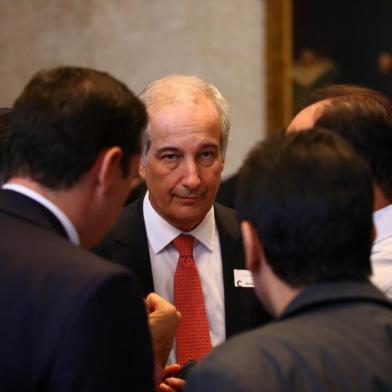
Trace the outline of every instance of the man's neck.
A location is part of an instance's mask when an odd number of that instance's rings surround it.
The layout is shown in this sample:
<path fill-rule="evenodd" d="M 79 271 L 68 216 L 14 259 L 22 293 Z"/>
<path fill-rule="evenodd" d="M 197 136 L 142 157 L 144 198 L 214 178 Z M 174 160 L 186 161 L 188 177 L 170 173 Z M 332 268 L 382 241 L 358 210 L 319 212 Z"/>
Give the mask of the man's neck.
<path fill-rule="evenodd" d="M 301 292 L 303 288 L 295 288 L 289 285 L 278 277 L 273 271 L 271 267 L 267 264 L 264 264 L 263 269 L 263 273 L 259 275 L 259 279 L 256 283 L 257 276 L 254 276 L 256 288 L 256 291 L 263 304 L 274 317 L 279 317 L 296 296 Z"/>
<path fill-rule="evenodd" d="M 279 317 L 296 296 L 303 290 L 301 289 L 297 289 L 290 286 L 279 280 L 274 282 L 272 289 L 274 294 L 270 297 L 271 301 L 272 311 L 275 317 Z"/>
<path fill-rule="evenodd" d="M 391 204 L 391 202 L 384 194 L 378 185 L 375 184 L 374 187 L 374 208 L 373 206 L 374 211 L 377 211 L 381 209 L 386 207 Z"/>

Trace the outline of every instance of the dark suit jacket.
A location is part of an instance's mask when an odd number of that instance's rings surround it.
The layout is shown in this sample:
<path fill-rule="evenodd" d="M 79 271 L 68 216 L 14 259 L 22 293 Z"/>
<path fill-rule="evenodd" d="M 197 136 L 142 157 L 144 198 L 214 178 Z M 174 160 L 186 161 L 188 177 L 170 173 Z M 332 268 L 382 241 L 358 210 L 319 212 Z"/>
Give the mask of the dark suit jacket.
<path fill-rule="evenodd" d="M 234 338 L 217 348 L 190 372 L 186 392 L 208 392 L 223 391 L 227 392 L 292 391 L 315 391 L 319 392 L 342 391 L 392 391 L 392 303 L 368 282 L 352 282 L 348 281 L 313 285 L 307 288 L 297 296 L 276 322 Z"/>
<path fill-rule="evenodd" d="M 216 196 L 216 201 L 222 204 L 227 207 L 235 209 L 236 198 L 238 183 L 238 179 L 239 175 L 236 173 L 230 177 L 225 180 L 221 183 Z"/>
<path fill-rule="evenodd" d="M 0 391 L 106 391 L 152 391 L 152 352 L 141 291 L 136 279 L 125 269 L 79 248 L 69 242 L 60 223 L 54 215 L 41 205 L 25 196 L 9 190 L 0 190 Z"/>
<path fill-rule="evenodd" d="M 215 208 L 215 214 L 219 235 L 222 255 L 226 324 L 226 335 L 229 336 L 269 321 L 270 317 L 264 310 L 256 297 L 252 288 L 239 288 L 234 287 L 233 269 L 245 269 L 245 265 L 240 228 L 237 220 L 234 211 L 216 203 Z M 126 207 L 118 222 L 113 229 L 96 249 L 100 255 L 117 262 L 135 272 L 141 282 L 145 295 L 154 290 L 148 243 L 143 215 L 143 197 Z"/>

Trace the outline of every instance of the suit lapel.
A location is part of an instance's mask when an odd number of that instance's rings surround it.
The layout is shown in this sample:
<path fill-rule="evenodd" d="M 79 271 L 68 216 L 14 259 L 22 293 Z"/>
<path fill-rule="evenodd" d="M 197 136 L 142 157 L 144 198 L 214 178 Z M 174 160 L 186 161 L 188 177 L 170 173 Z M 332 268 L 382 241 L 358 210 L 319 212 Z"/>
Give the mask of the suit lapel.
<path fill-rule="evenodd" d="M 226 333 L 227 337 L 259 325 L 265 324 L 271 320 L 271 316 L 266 312 L 257 298 L 253 288 L 234 287 L 234 269 L 242 270 L 246 268 L 240 226 L 233 210 L 227 208 L 217 203 L 214 204 L 216 218 L 220 240 L 223 270 L 226 323 Z"/>
<path fill-rule="evenodd" d="M 113 234 L 113 238 L 116 244 L 116 249 L 113 255 L 113 259 L 133 271 L 138 277 L 143 289 L 145 295 L 154 291 L 152 273 L 147 238 L 143 214 L 143 198 L 140 199 L 126 207 L 120 221 Z"/>
<path fill-rule="evenodd" d="M 234 287 L 234 269 L 245 269 L 245 261 L 239 224 L 235 216 L 234 211 L 215 203 L 215 214 L 221 247 L 224 293 L 226 328 L 226 333 L 228 337 L 254 326 L 259 325 L 270 319 L 266 314 L 256 297 L 252 288 L 242 288 Z M 152 272 L 147 238 L 143 213 L 143 197 L 125 208 L 123 214 L 113 230 L 102 243 L 97 253 L 114 260 L 129 269 L 135 272 L 139 279 L 145 295 L 154 291 Z M 109 253 L 105 252 L 106 244 L 109 244 Z"/>
<path fill-rule="evenodd" d="M 249 328 L 252 304 L 252 289 L 234 287 L 234 269 L 245 270 L 245 259 L 242 247 L 242 241 L 238 222 L 232 212 L 219 204 L 215 203 L 215 212 L 221 247 L 221 251 L 223 270 L 226 323 L 226 335 L 230 336 L 243 330 Z"/>

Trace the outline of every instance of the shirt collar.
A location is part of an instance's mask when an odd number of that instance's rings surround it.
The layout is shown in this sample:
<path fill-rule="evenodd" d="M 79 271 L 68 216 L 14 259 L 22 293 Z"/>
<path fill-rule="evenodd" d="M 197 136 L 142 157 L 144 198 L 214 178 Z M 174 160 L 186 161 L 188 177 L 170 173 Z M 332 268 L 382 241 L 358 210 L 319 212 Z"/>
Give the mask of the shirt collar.
<path fill-rule="evenodd" d="M 392 302 L 384 296 L 378 289 L 367 280 L 359 281 L 344 281 L 322 282 L 313 284 L 306 287 L 291 301 L 278 318 L 279 319 L 290 317 L 301 312 L 312 311 L 315 309 L 320 309 L 324 306 L 332 305 L 336 306 L 336 303 L 347 301 L 366 301 L 379 302 L 392 309 Z"/>
<path fill-rule="evenodd" d="M 68 217 L 64 213 L 62 210 L 49 200 L 42 195 L 31 189 L 23 185 L 11 183 L 7 183 L 2 186 L 2 189 L 5 189 L 14 191 L 24 195 L 29 198 L 34 200 L 42 205 L 46 208 L 53 213 L 63 226 L 66 233 L 69 239 L 73 244 L 78 245 L 80 244 L 79 236 L 74 226 Z"/>
<path fill-rule="evenodd" d="M 376 237 L 374 243 L 377 243 L 388 237 L 392 236 L 392 204 L 374 212 L 373 217 L 374 224 L 376 228 Z"/>
<path fill-rule="evenodd" d="M 143 205 L 143 211 L 146 227 L 147 236 L 152 249 L 155 254 L 159 253 L 179 235 L 183 232 L 172 225 L 159 215 L 152 206 L 149 199 L 149 192 L 147 192 L 144 198 Z M 185 234 L 189 234 L 194 237 L 211 252 L 213 251 L 215 243 L 215 229 L 214 208 L 212 206 L 200 224 L 190 232 L 185 232 Z"/>

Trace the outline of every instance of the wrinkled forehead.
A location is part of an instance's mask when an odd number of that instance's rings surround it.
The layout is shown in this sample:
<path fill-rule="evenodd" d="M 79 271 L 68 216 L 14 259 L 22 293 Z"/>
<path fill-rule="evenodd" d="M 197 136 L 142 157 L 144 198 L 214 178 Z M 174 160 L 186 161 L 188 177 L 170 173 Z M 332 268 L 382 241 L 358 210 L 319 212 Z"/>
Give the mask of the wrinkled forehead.
<path fill-rule="evenodd" d="M 202 102 L 194 102 L 178 103 L 167 105 L 150 106 L 148 110 L 149 120 L 149 125 L 148 129 L 151 137 L 153 133 L 164 130 L 169 131 L 176 129 L 208 129 L 212 128 L 219 129 L 219 133 L 221 133 L 221 121 L 219 113 L 214 104 L 208 101 Z"/>
<path fill-rule="evenodd" d="M 151 101 L 146 105 L 149 115 L 152 116 L 158 112 L 165 110 L 172 110 L 170 111 L 180 110 L 183 108 L 192 107 L 193 109 L 198 111 L 203 110 L 211 110 L 215 111 L 219 114 L 218 107 L 217 109 L 215 102 L 211 98 L 204 94 L 199 93 L 197 94 L 189 94 L 189 92 L 184 93 L 180 93 L 174 96 L 170 94 L 160 96 Z"/>
<path fill-rule="evenodd" d="M 298 132 L 297 131 L 314 127 L 315 123 L 320 116 L 325 106 L 329 104 L 330 100 L 326 99 L 315 103 L 310 105 L 306 107 L 297 114 L 290 123 L 287 128 L 288 133 L 294 132 Z"/>

